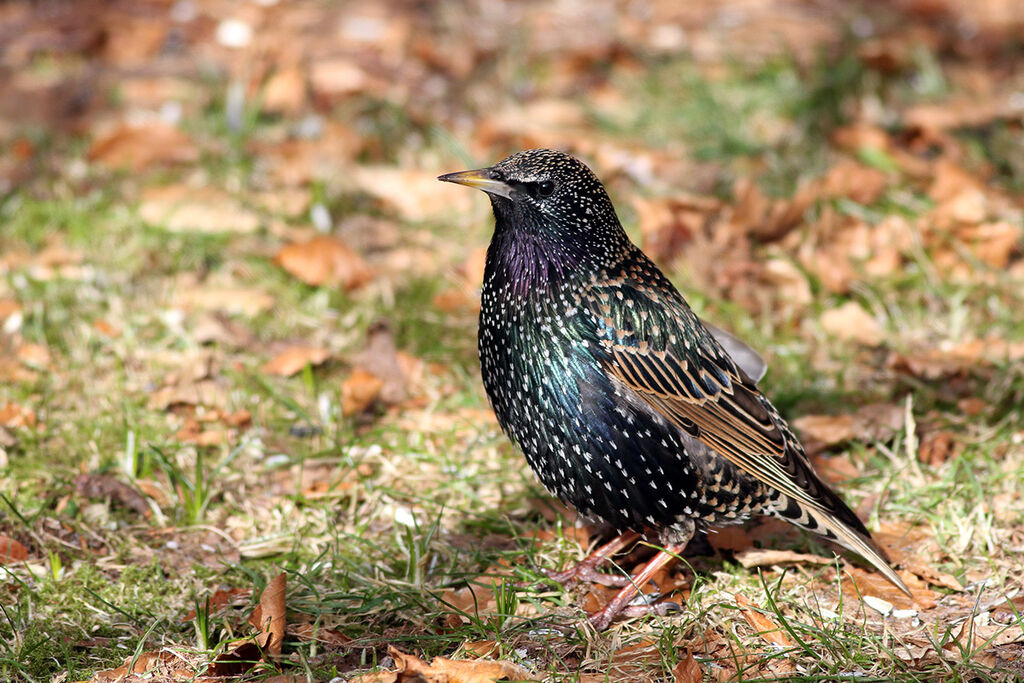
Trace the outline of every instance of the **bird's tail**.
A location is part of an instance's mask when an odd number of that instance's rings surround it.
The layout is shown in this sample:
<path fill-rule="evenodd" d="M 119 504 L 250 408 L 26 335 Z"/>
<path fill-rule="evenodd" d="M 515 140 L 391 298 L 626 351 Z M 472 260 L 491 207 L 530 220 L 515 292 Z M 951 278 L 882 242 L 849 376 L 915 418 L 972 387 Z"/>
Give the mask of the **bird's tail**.
<path fill-rule="evenodd" d="M 889 581 L 907 595 L 911 597 L 911 592 L 904 582 L 891 566 L 885 553 L 872 539 L 868 531 L 850 509 L 837 496 L 835 501 L 838 514 L 796 501 L 786 496 L 782 505 L 775 507 L 775 515 L 798 526 L 830 540 L 860 555 L 879 571 Z"/>

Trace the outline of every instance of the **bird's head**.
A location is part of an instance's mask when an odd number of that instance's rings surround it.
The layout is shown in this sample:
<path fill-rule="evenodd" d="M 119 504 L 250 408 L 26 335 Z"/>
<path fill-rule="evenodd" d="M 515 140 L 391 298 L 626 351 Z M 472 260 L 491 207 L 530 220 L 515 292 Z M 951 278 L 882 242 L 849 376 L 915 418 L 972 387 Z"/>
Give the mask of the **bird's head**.
<path fill-rule="evenodd" d="M 489 194 L 496 218 L 498 232 L 508 229 L 518 230 L 558 240 L 595 238 L 605 235 L 621 233 L 621 228 L 607 193 L 594 173 L 579 160 L 565 153 L 548 149 L 531 149 L 513 154 L 491 167 L 442 175 L 439 180 L 478 188 Z"/>

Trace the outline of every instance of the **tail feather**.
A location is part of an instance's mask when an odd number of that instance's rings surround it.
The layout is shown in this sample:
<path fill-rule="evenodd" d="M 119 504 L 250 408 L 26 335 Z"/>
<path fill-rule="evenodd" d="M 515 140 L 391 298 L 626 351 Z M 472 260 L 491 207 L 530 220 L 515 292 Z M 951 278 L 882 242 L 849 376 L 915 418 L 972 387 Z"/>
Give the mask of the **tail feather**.
<path fill-rule="evenodd" d="M 813 508 L 786 496 L 786 505 L 776 508 L 776 514 L 781 518 L 798 526 L 830 540 L 849 550 L 853 551 L 865 559 L 896 587 L 908 596 L 912 595 L 905 583 L 890 565 L 885 552 L 874 542 L 866 528 L 857 519 L 857 528 L 841 519 L 839 515 L 825 510 Z M 837 498 L 838 505 L 842 507 L 843 517 L 853 516 L 852 511 Z"/>

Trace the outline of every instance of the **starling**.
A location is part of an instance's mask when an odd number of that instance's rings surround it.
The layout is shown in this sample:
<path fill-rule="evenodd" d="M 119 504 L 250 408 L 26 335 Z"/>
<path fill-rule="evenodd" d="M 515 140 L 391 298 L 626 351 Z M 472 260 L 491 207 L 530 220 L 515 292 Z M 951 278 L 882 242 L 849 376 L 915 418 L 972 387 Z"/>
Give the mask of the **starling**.
<path fill-rule="evenodd" d="M 740 523 L 756 514 L 781 518 L 860 554 L 901 590 L 910 594 L 858 517 L 814 472 L 799 441 L 756 383 L 765 369 L 758 356 L 738 340 L 701 322 L 663 272 L 626 236 L 605 189 L 592 171 L 575 157 L 542 148 L 516 153 L 491 167 L 440 176 L 439 180 L 480 188 L 489 196 L 497 224 L 486 257 L 478 340 L 483 383 L 501 428 L 523 453 L 545 487 L 584 515 L 599 517 L 623 533 L 561 578 L 611 576 L 593 571 L 594 565 L 646 534 L 664 548 L 592 621 L 601 630 L 626 608 L 643 582 L 680 553 L 697 529 Z"/>

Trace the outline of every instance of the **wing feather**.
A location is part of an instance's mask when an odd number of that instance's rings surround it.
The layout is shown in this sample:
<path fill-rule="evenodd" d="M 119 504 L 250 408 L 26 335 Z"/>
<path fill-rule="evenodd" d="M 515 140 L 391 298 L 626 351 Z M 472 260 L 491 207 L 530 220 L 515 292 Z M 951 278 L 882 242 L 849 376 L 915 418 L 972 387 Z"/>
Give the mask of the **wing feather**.
<path fill-rule="evenodd" d="M 903 591 L 907 588 L 885 560 L 858 517 L 819 480 L 800 445 L 774 407 L 760 392 L 754 379 L 738 366 L 667 281 L 654 288 L 626 276 L 594 281 L 584 293 L 581 301 L 591 313 L 595 330 L 605 350 L 604 370 L 619 384 L 747 474 L 768 485 L 798 503 L 821 532 L 865 557 Z M 613 296 L 631 301 L 630 305 L 611 307 L 603 304 Z"/>

